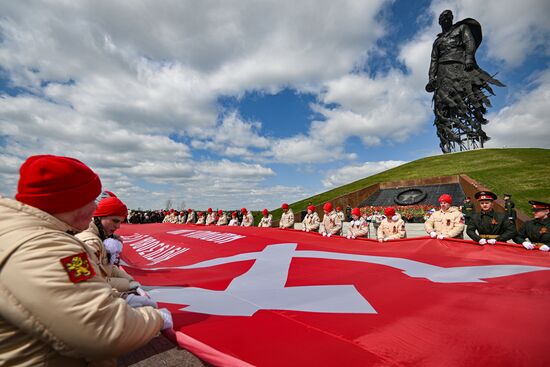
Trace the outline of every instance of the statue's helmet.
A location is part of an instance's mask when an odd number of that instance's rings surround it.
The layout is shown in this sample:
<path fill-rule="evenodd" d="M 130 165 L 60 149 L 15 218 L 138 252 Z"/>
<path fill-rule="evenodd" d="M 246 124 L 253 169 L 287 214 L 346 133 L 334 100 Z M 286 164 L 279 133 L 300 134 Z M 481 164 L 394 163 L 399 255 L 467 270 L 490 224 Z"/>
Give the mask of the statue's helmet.
<path fill-rule="evenodd" d="M 453 18 L 453 14 L 452 11 L 447 9 L 442 12 L 439 17 L 439 24 L 441 24 L 443 20 L 448 19 L 450 19 L 452 23 Z"/>

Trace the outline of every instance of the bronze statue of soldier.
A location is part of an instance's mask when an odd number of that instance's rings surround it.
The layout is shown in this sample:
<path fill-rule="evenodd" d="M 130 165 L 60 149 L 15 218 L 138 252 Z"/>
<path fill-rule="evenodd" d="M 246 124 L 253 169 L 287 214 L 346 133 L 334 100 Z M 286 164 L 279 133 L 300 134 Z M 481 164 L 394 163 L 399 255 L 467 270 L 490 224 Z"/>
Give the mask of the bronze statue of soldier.
<path fill-rule="evenodd" d="M 456 145 L 462 146 L 464 139 L 463 135 L 483 148 L 483 143 L 490 139 L 481 127 L 489 122 L 483 117 L 491 103 L 483 90 L 495 95 L 490 85 L 505 86 L 479 67 L 476 62 L 475 53 L 482 40 L 482 33 L 481 26 L 476 20 L 468 18 L 453 24 L 453 13 L 449 10 L 444 10 L 439 17 L 439 23 L 443 30 L 437 37 L 433 45 L 429 73 L 429 81 L 426 87 L 426 92 L 433 93 L 435 119 L 434 124 L 436 126 L 441 148 L 444 153 L 452 152 Z"/>

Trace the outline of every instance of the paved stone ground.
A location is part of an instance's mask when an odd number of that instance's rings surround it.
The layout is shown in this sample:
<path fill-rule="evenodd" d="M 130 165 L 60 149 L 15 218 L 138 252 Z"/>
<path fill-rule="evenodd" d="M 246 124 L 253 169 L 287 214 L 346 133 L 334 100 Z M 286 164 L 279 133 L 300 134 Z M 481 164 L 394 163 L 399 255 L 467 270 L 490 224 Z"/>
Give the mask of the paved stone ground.
<path fill-rule="evenodd" d="M 152 366 L 175 367 L 210 367 L 210 365 L 202 361 L 189 352 L 180 348 L 162 335 L 153 339 L 150 343 L 135 351 L 119 358 L 118 367 L 145 367 Z M 413 237 L 426 236 L 423 223 L 406 223 L 407 237 L 409 238 Z M 370 225 L 370 238 L 374 238 L 374 230 L 372 225 Z M 344 223 L 344 234 L 347 234 L 347 229 L 350 223 Z M 295 226 L 296 229 L 301 229 L 301 223 Z M 465 239 L 469 239 L 465 232 Z"/>

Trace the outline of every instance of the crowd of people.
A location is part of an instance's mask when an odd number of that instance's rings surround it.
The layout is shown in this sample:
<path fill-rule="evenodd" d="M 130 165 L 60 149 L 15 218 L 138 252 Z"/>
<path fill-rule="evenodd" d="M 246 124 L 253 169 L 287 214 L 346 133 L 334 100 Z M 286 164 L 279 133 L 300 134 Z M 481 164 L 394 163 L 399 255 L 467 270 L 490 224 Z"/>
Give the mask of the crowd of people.
<path fill-rule="evenodd" d="M 228 213 L 210 208 L 204 213 L 200 211 L 129 212 L 125 204 L 112 192 L 103 191 L 99 176 L 77 159 L 48 155 L 31 156 L 22 164 L 15 199 L 0 197 L 0 344 L 0 364 L 28 366 L 35 365 L 61 366 L 78 365 L 116 366 L 116 357 L 145 345 L 162 330 L 174 327 L 170 310 L 160 309 L 138 282 L 118 265 L 124 245 L 116 233 L 122 222 L 139 223 L 163 222 L 202 225 L 254 226 L 253 212 L 245 208 Z M 493 192 L 481 191 L 474 196 L 480 203 L 481 212 L 466 209 L 467 216 L 452 204 L 452 198 L 446 194 L 439 198 L 439 208 L 432 213 L 424 224 L 428 235 L 436 239 L 462 238 L 467 221 L 466 233 L 479 246 L 512 240 L 527 249 L 550 250 L 550 204 L 531 200 L 534 219 L 526 222 L 517 232 L 511 214 L 494 212 L 493 203 L 497 197 Z M 317 232 L 325 237 L 342 235 L 343 222 L 349 219 L 349 228 L 346 237 L 351 240 L 368 236 L 368 223 L 374 219 L 359 208 L 350 209 L 350 219 L 328 201 L 323 206 L 323 219 L 319 216 L 314 205 L 309 205 L 301 223 L 303 232 Z M 404 219 L 393 207 L 386 207 L 376 230 L 376 237 L 379 242 L 395 241 L 407 237 Z M 285 230 L 294 228 L 295 218 L 291 207 L 284 202 L 278 227 Z M 264 208 L 258 227 L 270 227 L 276 224 L 268 210 Z"/>

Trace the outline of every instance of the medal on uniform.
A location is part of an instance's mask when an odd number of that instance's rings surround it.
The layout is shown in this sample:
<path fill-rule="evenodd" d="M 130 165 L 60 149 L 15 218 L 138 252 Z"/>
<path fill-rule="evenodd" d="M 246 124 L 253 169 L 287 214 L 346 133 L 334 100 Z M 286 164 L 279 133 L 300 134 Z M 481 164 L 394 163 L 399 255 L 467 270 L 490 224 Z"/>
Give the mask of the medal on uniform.
<path fill-rule="evenodd" d="M 544 234 L 548 233 L 548 228 L 546 227 L 542 227 L 539 231 L 540 234 Z"/>
<path fill-rule="evenodd" d="M 491 223 L 493 225 L 494 225 L 498 224 L 497 220 L 494 218 L 492 218 Z"/>
<path fill-rule="evenodd" d="M 448 218 L 446 222 L 447 226 L 450 226 L 451 224 L 451 220 L 449 219 Z"/>

